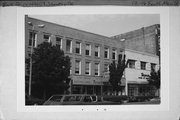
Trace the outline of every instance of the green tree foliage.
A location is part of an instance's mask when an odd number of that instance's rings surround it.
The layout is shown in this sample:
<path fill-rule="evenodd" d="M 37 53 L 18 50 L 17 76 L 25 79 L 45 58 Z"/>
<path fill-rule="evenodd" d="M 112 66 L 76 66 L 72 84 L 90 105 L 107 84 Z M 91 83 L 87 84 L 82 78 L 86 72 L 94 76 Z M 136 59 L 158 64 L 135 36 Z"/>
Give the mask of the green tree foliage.
<path fill-rule="evenodd" d="M 158 70 L 158 71 L 152 70 L 149 77 L 148 81 L 150 85 L 152 85 L 156 87 L 156 89 L 160 89 L 160 70 Z"/>
<path fill-rule="evenodd" d="M 123 75 L 123 73 L 128 64 L 128 59 L 126 62 L 126 55 L 121 55 L 120 53 L 118 62 L 116 65 L 115 61 L 112 62 L 109 67 L 110 74 L 110 78 L 109 81 L 113 88 L 114 89 L 112 90 L 117 92 L 121 90 L 120 86 L 121 82 L 121 79 Z"/>
<path fill-rule="evenodd" d="M 50 43 L 45 42 L 41 44 L 36 48 L 34 48 L 34 51 L 32 55 L 32 96 L 34 93 L 34 95 L 45 99 L 52 95 L 53 94 L 63 94 L 69 88 L 70 78 L 69 79 L 70 73 L 70 69 L 71 65 L 70 63 L 70 59 L 68 56 L 64 56 L 64 52 L 61 50 L 56 46 L 54 46 Z M 29 65 L 27 65 L 27 69 L 29 69 Z M 28 61 L 30 60 L 25 60 Z"/>

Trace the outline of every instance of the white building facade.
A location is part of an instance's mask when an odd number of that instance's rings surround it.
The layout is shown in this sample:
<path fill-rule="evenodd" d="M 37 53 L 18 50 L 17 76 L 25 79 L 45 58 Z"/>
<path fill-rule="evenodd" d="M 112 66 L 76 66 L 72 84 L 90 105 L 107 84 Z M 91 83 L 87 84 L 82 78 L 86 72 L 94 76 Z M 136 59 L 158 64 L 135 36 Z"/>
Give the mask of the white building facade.
<path fill-rule="evenodd" d="M 151 95 L 155 95 L 155 91 L 154 87 L 149 85 L 147 80 L 149 76 L 152 69 L 156 70 L 156 72 L 159 68 L 159 56 L 152 54 L 136 51 L 128 49 L 125 49 L 126 59 L 129 59 L 129 63 L 126 69 L 124 74 L 126 81 L 125 90 L 125 94 L 129 96 L 138 96 Z"/>

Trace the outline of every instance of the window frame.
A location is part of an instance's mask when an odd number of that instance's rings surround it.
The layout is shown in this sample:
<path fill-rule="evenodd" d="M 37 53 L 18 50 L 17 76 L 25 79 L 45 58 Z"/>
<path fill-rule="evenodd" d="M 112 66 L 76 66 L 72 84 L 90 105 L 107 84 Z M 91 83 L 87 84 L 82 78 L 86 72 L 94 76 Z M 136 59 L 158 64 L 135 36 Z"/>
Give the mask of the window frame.
<path fill-rule="evenodd" d="M 152 63 L 151 64 L 151 71 L 155 70 L 154 71 L 156 70 L 156 65 L 158 64 Z M 152 67 L 153 65 L 154 67 L 155 68 Z"/>
<path fill-rule="evenodd" d="M 147 62 L 141 61 L 140 62 L 140 69 L 142 70 L 146 70 L 146 66 Z M 145 66 L 144 67 L 144 65 L 145 65 Z"/>
<path fill-rule="evenodd" d="M 62 42 L 63 38 L 59 36 L 56 36 L 56 47 L 58 45 L 57 42 L 57 38 L 60 38 L 60 42 L 58 43 L 60 43 L 60 47 L 58 48 L 62 49 Z"/>
<path fill-rule="evenodd" d="M 105 59 L 109 59 L 109 47 L 104 47 L 104 57 Z M 105 55 L 106 55 L 106 52 L 107 52 L 107 57 Z M 107 50 L 107 51 L 106 50 Z"/>
<path fill-rule="evenodd" d="M 91 75 L 91 62 L 89 61 L 85 61 L 85 71 L 85 75 L 90 75 Z M 87 74 L 86 71 L 86 66 L 87 64 L 86 63 L 90 63 L 88 65 L 88 72 L 90 73 Z"/>
<path fill-rule="evenodd" d="M 66 52 L 71 53 L 72 53 L 72 39 L 66 38 Z M 67 41 L 70 41 L 70 46 L 69 50 L 67 50 Z"/>
<path fill-rule="evenodd" d="M 81 75 L 81 60 L 79 60 L 75 60 L 75 74 L 77 75 Z M 76 65 L 77 61 L 79 62 L 79 70 L 78 68 L 79 72 L 80 73 L 76 73 Z"/>
<path fill-rule="evenodd" d="M 45 33 L 44 32 L 43 37 L 44 42 L 49 42 L 50 44 L 51 40 L 51 35 L 47 33 Z M 49 37 L 48 40 L 44 38 L 46 37 L 44 36 L 48 36 Z"/>
<path fill-rule="evenodd" d="M 80 55 L 81 55 L 81 44 L 83 44 L 79 41 L 76 41 L 75 44 L 75 53 Z M 77 43 L 79 43 L 79 48 L 77 48 Z M 77 53 L 76 49 L 77 50 L 79 50 L 79 53 Z"/>
<path fill-rule="evenodd" d="M 91 55 L 91 44 L 87 43 L 85 43 L 85 54 L 87 56 L 92 56 Z M 87 46 L 88 44 L 89 46 L 89 54 L 87 55 L 86 52 L 88 49 L 86 48 Z"/>
<path fill-rule="evenodd" d="M 95 57 L 100 57 L 100 45 L 95 45 L 95 49 L 94 54 Z M 98 53 L 98 56 L 96 56 L 96 52 Z M 96 51 L 96 48 L 97 46 L 98 50 Z"/>
<path fill-rule="evenodd" d="M 37 47 L 37 33 L 32 31 L 29 31 L 29 43 L 28 44 L 31 47 L 33 46 L 33 47 Z M 32 41 L 33 41 L 33 45 L 32 45 Z M 34 35 L 33 34 L 34 33 Z M 32 37 L 33 36 L 33 38 Z M 32 40 L 33 39 L 33 40 Z"/>
<path fill-rule="evenodd" d="M 100 76 L 100 63 L 98 62 L 97 61 L 94 65 L 94 74 L 95 76 Z M 97 68 L 98 73 L 97 71 L 98 74 L 96 75 L 96 65 L 99 65 L 97 66 L 98 70 Z"/>
<path fill-rule="evenodd" d="M 118 49 L 114 48 L 112 50 L 112 60 L 117 60 L 117 50 Z M 113 59 L 113 53 L 115 53 L 115 59 Z"/>
<path fill-rule="evenodd" d="M 128 68 L 135 69 L 136 67 L 136 60 L 129 59 Z M 132 62 L 134 63 L 133 68 L 132 65 L 129 64 Z"/>

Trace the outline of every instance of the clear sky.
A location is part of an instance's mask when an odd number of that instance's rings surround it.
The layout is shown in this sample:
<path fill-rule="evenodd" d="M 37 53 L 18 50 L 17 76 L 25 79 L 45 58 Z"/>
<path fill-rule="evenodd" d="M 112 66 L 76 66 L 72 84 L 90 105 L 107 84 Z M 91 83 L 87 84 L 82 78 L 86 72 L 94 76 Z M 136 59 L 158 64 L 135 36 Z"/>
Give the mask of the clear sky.
<path fill-rule="evenodd" d="M 110 37 L 116 35 L 134 30 L 144 27 L 149 26 L 155 24 L 160 24 L 160 18 L 159 14 L 110 14 L 108 15 L 96 14 L 94 15 L 29 15 L 29 17 L 31 17 L 39 19 L 46 21 L 55 23 L 66 26 L 82 30 L 98 34 Z"/>

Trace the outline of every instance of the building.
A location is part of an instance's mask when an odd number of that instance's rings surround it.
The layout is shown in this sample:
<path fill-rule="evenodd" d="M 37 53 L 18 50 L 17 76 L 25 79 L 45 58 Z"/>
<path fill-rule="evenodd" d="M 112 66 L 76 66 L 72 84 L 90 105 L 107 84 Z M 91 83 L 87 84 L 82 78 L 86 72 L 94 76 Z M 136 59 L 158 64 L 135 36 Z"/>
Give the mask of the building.
<path fill-rule="evenodd" d="M 155 95 L 155 90 L 153 86 L 149 86 L 148 83 L 147 79 L 149 76 L 152 69 L 156 70 L 156 72 L 159 68 L 160 54 L 160 26 L 161 25 L 157 24 L 155 25 L 149 26 L 122 34 L 111 37 L 119 41 L 124 45 L 124 49 L 127 59 L 129 59 L 129 63 L 127 68 L 125 69 L 126 89 L 126 94 L 130 96 L 152 95 Z"/>
<path fill-rule="evenodd" d="M 34 36 L 35 38 L 33 45 L 35 47 L 39 44 L 45 41 L 48 42 L 52 42 L 53 45 L 57 45 L 61 49 L 64 51 L 65 55 L 68 55 L 71 59 L 71 69 L 72 89 L 72 93 L 77 93 L 98 94 L 102 94 L 102 92 L 107 90 L 109 88 L 107 87 L 102 87 L 104 86 L 104 82 L 108 82 L 108 78 L 106 77 L 105 79 L 104 75 L 108 70 L 108 66 L 113 60 L 117 61 L 118 55 L 122 52 L 123 46 L 120 44 L 115 40 L 111 38 L 83 31 L 68 27 L 35 19 L 33 18 L 26 17 L 26 21 L 25 26 L 26 30 L 25 32 L 26 40 L 25 44 L 26 51 L 26 57 L 28 57 L 27 55 L 30 54 L 30 48 L 32 41 L 32 29 L 34 33 L 35 32 Z M 41 25 L 44 24 L 45 26 L 44 28 L 40 28 L 36 25 Z M 34 29 L 33 27 L 27 23 L 29 22 L 34 25 Z M 122 86 L 126 87 L 125 86 L 125 82 L 124 80 Z"/>
<path fill-rule="evenodd" d="M 132 91 L 135 92 L 136 88 L 132 90 L 132 84 L 138 82 L 137 77 L 143 82 L 148 81 L 144 77 L 150 73 L 150 64 L 158 65 L 158 58 L 156 54 L 156 47 L 154 47 L 155 43 L 150 41 L 150 46 L 145 44 L 146 47 L 141 48 L 141 46 L 137 50 L 137 46 L 133 47 L 133 39 L 130 43 L 130 38 L 122 38 L 126 41 L 122 41 L 119 36 L 112 37 L 108 37 L 88 32 L 72 28 L 65 26 L 36 19 L 32 18 L 26 16 L 25 21 L 25 54 L 27 58 L 31 51 L 31 46 L 37 47 L 37 45 L 43 42 L 51 42 L 52 44 L 57 46 L 64 51 L 65 55 L 68 55 L 71 59 L 71 72 L 70 70 L 72 80 L 71 85 L 71 93 L 76 94 L 85 94 L 83 93 L 92 94 L 109 94 L 112 88 L 108 83 L 109 79 L 108 72 L 108 67 L 110 63 L 115 60 L 117 62 L 119 54 L 127 54 L 127 58 L 137 62 L 133 63 L 127 67 L 130 67 L 125 70 L 125 73 L 121 81 L 121 86 L 123 89 L 123 94 L 128 94 L 132 95 Z M 148 69 L 139 70 L 140 62 L 142 61 Z M 135 68 L 132 70 L 131 68 L 134 64 Z M 44 27 L 40 27 L 43 23 Z M 33 36 L 35 38 L 32 43 Z M 149 43 L 148 39 L 146 42 Z M 143 77 L 142 79 L 139 77 Z M 134 38 L 134 36 L 131 37 Z M 138 43 L 135 44 L 138 45 Z"/>

